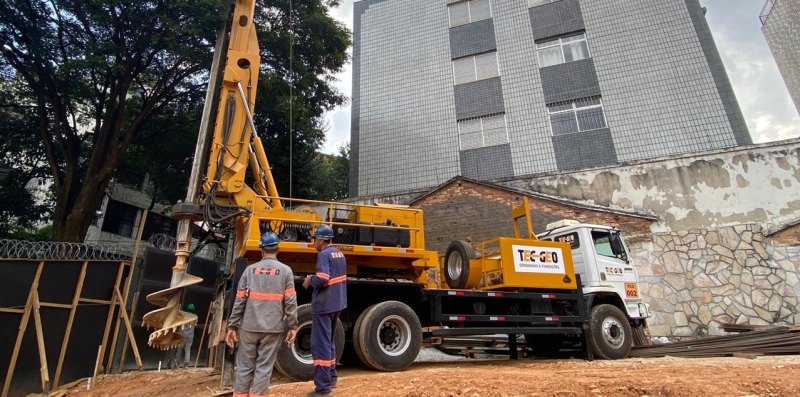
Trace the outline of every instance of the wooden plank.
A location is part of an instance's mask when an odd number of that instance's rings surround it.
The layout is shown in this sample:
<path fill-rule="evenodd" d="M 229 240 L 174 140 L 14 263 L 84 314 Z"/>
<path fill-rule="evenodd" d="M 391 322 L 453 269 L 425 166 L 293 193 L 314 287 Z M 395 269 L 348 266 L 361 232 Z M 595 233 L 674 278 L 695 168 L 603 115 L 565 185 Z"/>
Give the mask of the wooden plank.
<path fill-rule="evenodd" d="M 33 293 L 33 308 L 34 322 L 40 362 L 40 373 L 42 385 L 42 391 L 47 394 L 50 390 L 49 385 L 50 384 L 46 353 L 40 311 L 40 304 L 38 295 L 38 291 L 34 290 Z"/>
<path fill-rule="evenodd" d="M 102 362 L 103 352 L 103 345 L 98 346 L 98 351 L 96 359 L 95 366 L 93 371 L 92 376 L 89 382 L 89 387 L 87 387 L 87 391 L 92 385 L 94 385 L 96 378 L 96 376 L 99 370 L 100 364 Z"/>
<path fill-rule="evenodd" d="M 115 298 L 114 294 L 114 290 L 112 289 L 111 297 L 111 301 L 104 330 L 103 335 L 101 346 L 106 347 L 108 346 L 108 341 L 115 312 L 117 300 Z M 117 289 L 120 284 L 125 264 L 124 262 L 120 262 L 116 279 L 113 287 Z M 103 350 L 102 355 L 100 362 L 102 363 L 104 357 L 106 352 Z M 104 368 L 105 373 L 109 368 Z M 113 357 L 113 351 L 109 353 Z"/>
<path fill-rule="evenodd" d="M 67 309 L 71 309 L 73 305 L 69 304 L 64 304 L 45 302 L 40 302 L 39 305 L 41 307 L 58 308 Z"/>
<path fill-rule="evenodd" d="M 123 345 L 117 373 L 121 372 L 124 367 L 125 359 L 126 361 L 128 339 L 127 332 L 123 337 Z M 139 291 L 134 293 L 131 312 L 130 317 L 131 319 L 135 319 L 135 315 L 138 304 L 139 298 Z"/>
<path fill-rule="evenodd" d="M 80 301 L 80 297 L 84 283 L 88 265 L 88 261 L 84 261 L 79 276 L 74 293 L 70 312 L 65 330 L 65 334 L 63 338 L 56 369 L 54 376 L 53 387 L 56 388 L 60 385 L 60 379 L 66 352 L 70 337 L 76 312 Z"/>
<path fill-rule="evenodd" d="M 113 304 L 111 300 L 102 300 L 86 298 L 80 298 L 79 301 L 81 303 L 89 303 L 98 304 L 109 305 Z"/>
<path fill-rule="evenodd" d="M 134 248 L 131 261 L 129 265 L 128 275 L 125 281 L 124 292 L 119 300 L 120 306 L 120 312 L 116 323 L 114 327 L 114 332 L 111 341 L 111 348 L 106 367 L 106 373 L 111 373 L 113 370 L 113 360 L 116 349 L 116 345 L 119 337 L 119 332 L 122 325 L 119 320 L 122 318 L 123 312 L 127 312 L 127 304 L 126 300 L 129 293 L 130 286 L 133 278 L 133 272 L 137 258 L 146 219 L 148 215 L 149 211 L 145 209 L 142 213 L 137 231 Z"/>
<path fill-rule="evenodd" d="M 9 392 L 10 386 L 17 361 L 23 337 L 28 325 L 33 299 L 33 292 L 38 289 L 39 282 L 44 266 L 44 261 L 40 261 L 37 270 L 31 285 L 22 319 L 19 326 L 16 340 L 9 366 L 7 372 L 2 392 L 1 397 L 7 397 Z"/>
<path fill-rule="evenodd" d="M 199 360 L 200 354 L 203 349 L 203 344 L 206 333 L 208 327 L 210 314 L 211 312 L 211 306 L 209 306 L 209 310 L 207 312 L 206 318 L 204 323 L 204 327 L 202 332 L 200 341 L 198 345 L 194 367 L 196 370 Z"/>
<path fill-rule="evenodd" d="M 20 314 L 24 314 L 25 310 L 24 309 L 12 308 L 0 308 L 0 313 L 9 313 Z"/>
<path fill-rule="evenodd" d="M 122 307 L 120 311 L 121 311 L 124 322 L 127 329 L 128 336 L 130 339 L 131 345 L 136 361 L 139 370 L 142 370 L 143 367 L 137 344 L 132 330 L 132 326 L 130 320 L 124 307 Z M 119 300 L 122 300 L 122 295 L 119 290 L 119 286 L 115 286 L 115 292 Z"/>

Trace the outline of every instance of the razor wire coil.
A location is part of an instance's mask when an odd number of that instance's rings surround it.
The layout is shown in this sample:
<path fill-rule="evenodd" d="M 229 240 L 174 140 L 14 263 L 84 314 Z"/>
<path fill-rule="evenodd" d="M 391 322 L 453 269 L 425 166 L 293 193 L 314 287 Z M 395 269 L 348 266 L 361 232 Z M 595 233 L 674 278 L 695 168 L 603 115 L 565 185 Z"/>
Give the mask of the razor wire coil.
<path fill-rule="evenodd" d="M 119 261 L 129 259 L 128 256 L 120 252 L 120 247 L 108 244 L 90 244 L 63 242 L 44 242 L 4 239 L 0 239 L 0 259 L 19 259 L 42 260 L 82 260 L 105 261 Z"/>

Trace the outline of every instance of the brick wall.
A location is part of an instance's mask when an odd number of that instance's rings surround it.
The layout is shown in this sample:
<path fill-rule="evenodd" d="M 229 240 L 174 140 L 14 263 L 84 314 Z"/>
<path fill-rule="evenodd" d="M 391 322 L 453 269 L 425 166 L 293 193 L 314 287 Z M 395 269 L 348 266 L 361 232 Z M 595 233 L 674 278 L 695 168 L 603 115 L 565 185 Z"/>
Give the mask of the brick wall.
<path fill-rule="evenodd" d="M 772 241 L 777 243 L 787 245 L 792 245 L 796 246 L 800 245 L 800 223 L 785 229 L 771 236 Z"/>
<path fill-rule="evenodd" d="M 451 241 L 470 239 L 475 242 L 501 237 L 513 236 L 513 225 L 511 219 L 511 207 L 521 202 L 522 194 L 516 192 L 461 180 L 456 181 L 416 201 L 413 206 L 423 209 L 425 218 L 426 247 L 443 254 Z M 650 220 L 609 212 L 592 210 L 588 208 L 568 205 L 558 201 L 529 196 L 534 229 L 535 233 L 544 232 L 546 224 L 563 219 L 574 219 L 580 222 L 615 226 L 621 229 L 629 237 L 629 241 L 637 236 L 649 238 L 650 228 Z"/>

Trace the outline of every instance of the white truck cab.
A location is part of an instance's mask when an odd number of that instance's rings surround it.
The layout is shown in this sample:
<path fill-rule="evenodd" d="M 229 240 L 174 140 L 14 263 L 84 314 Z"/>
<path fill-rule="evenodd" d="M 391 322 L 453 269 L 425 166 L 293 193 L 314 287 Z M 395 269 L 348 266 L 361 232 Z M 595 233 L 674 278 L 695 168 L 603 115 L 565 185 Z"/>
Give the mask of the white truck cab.
<path fill-rule="evenodd" d="M 590 310 L 602 304 L 612 305 L 623 311 L 629 322 L 634 335 L 634 344 L 647 344 L 644 331 L 646 327 L 646 319 L 652 315 L 649 304 L 643 302 L 639 290 L 639 277 L 628 250 L 619 231 L 613 227 L 591 224 L 583 224 L 573 220 L 562 220 L 547 225 L 545 232 L 536 236 L 541 240 L 556 241 L 570 244 L 575 273 L 580 275 L 584 294 L 587 298 Z M 604 328 L 605 337 L 614 340 L 624 328 L 618 319 L 606 319 L 597 324 Z"/>

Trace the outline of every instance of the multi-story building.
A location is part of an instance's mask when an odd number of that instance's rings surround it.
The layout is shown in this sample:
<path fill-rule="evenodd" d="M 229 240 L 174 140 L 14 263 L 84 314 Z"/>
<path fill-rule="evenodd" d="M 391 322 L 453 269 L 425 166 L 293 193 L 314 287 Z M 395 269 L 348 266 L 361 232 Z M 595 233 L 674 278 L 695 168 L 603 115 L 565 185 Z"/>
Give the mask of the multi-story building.
<path fill-rule="evenodd" d="M 698 0 L 362 0 L 354 3 L 354 33 L 351 156 L 351 196 L 381 195 L 432 187 L 458 175 L 480 180 L 492 180 L 615 164 L 622 162 L 751 144 L 751 139 Z"/>
<path fill-rule="evenodd" d="M 767 0 L 762 10 L 760 17 L 762 24 L 762 29 L 775 60 L 788 89 L 790 95 L 796 107 L 800 113 L 800 0 Z"/>

